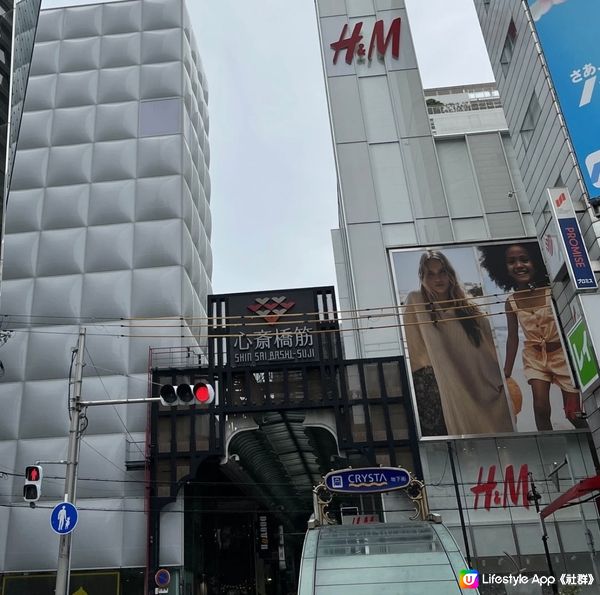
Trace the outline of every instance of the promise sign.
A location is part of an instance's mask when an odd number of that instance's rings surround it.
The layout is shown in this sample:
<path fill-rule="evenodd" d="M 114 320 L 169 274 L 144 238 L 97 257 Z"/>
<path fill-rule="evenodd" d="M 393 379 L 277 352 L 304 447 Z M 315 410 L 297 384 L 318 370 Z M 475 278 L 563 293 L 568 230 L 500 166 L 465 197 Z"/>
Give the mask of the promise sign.
<path fill-rule="evenodd" d="M 558 224 L 562 249 L 564 253 L 568 270 L 577 290 L 598 288 L 594 273 L 592 269 L 587 249 L 583 239 L 568 188 L 550 188 L 547 190 L 549 203 L 554 217 Z"/>

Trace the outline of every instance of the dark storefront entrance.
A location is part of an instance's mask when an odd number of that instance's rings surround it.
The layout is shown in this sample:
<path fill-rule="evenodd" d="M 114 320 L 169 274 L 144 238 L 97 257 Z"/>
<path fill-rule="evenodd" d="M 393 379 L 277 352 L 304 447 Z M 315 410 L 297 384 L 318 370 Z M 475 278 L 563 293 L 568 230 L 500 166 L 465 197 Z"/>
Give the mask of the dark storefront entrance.
<path fill-rule="evenodd" d="M 199 471 L 202 479 L 186 488 L 185 495 L 186 501 L 191 501 L 186 510 L 186 518 L 185 541 L 185 567 L 193 570 L 198 593 L 209 595 L 228 593 L 239 595 L 248 595 L 256 593 L 275 594 L 292 592 L 294 588 L 296 572 L 302 545 L 304 523 L 297 522 L 300 515 L 270 509 L 260 500 L 253 497 L 244 486 L 234 482 L 213 462 L 205 462 Z"/>

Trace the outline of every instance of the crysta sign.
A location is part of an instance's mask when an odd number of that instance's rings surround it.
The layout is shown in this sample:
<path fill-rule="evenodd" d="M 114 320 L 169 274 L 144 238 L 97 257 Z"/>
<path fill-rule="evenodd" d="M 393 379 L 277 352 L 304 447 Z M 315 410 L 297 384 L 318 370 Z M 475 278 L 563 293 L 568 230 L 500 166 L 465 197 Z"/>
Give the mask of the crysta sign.
<path fill-rule="evenodd" d="M 401 17 L 396 17 L 390 24 L 386 32 L 383 19 L 376 21 L 371 32 L 368 50 L 362 40 L 366 39 L 362 32 L 364 26 L 362 21 L 355 23 L 351 35 L 348 34 L 349 27 L 348 23 L 344 24 L 338 41 L 331 43 L 330 46 L 333 51 L 333 64 L 337 64 L 339 56 L 343 53 L 346 64 L 351 64 L 356 54 L 358 61 L 372 60 L 376 50 L 378 57 L 383 58 L 391 44 L 391 54 L 393 58 L 398 59 L 400 54 Z"/>
<path fill-rule="evenodd" d="M 361 494 L 372 493 L 381 493 L 405 488 L 411 483 L 411 477 L 409 472 L 403 468 L 389 467 L 376 467 L 372 468 L 344 469 L 330 472 L 325 476 L 324 481 L 327 488 L 332 492 Z"/>

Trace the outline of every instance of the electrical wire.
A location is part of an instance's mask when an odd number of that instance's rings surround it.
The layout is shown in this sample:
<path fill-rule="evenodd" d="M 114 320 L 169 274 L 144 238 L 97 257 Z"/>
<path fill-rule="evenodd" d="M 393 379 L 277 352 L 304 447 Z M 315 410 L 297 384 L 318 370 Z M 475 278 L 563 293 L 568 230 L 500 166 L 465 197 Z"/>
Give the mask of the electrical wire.
<path fill-rule="evenodd" d="M 412 310 L 416 313 L 429 313 L 432 306 L 438 306 L 444 310 L 460 309 L 468 305 L 474 305 L 479 307 L 504 304 L 505 300 L 496 299 L 510 295 L 520 295 L 519 299 L 523 301 L 539 299 L 538 295 L 526 296 L 532 291 L 528 289 L 519 291 L 489 294 L 461 299 L 454 299 L 416 302 L 409 305 L 405 304 L 358 309 L 284 313 L 277 315 L 285 320 L 267 323 L 271 325 L 290 324 L 284 319 L 291 318 L 298 323 L 308 322 L 319 323 L 334 322 L 338 319 L 323 319 L 323 316 L 340 316 L 341 321 L 381 318 L 397 315 L 399 310 L 409 307 L 414 308 L 424 306 L 425 310 Z M 93 326 L 113 326 L 117 325 L 121 328 L 185 328 L 189 325 L 204 328 L 224 328 L 244 326 L 264 326 L 265 322 L 256 322 L 256 315 L 233 315 L 213 317 L 204 316 L 198 317 L 176 315 L 178 316 L 134 317 L 118 317 L 101 319 L 90 318 L 87 323 Z M 2 314 L 5 324 L 7 319 L 20 317 L 33 318 L 47 318 L 53 320 L 60 319 L 83 325 L 86 319 L 81 317 L 62 317 L 38 315 L 12 314 Z M 179 322 L 175 325 L 124 325 L 122 322 L 152 321 Z M 62 326 L 52 322 L 35 322 L 41 326 Z M 195 323 L 189 323 L 195 320 L 205 321 L 207 324 Z M 237 320 L 233 323 L 221 322 L 228 320 Z M 549 289 L 548 285 L 537 289 Z M 341 316 L 348 313 L 356 316 Z M 315 317 L 311 319 L 306 317 Z"/>
<path fill-rule="evenodd" d="M 388 325 L 364 326 L 352 328 L 310 329 L 310 335 L 323 335 L 347 332 L 359 332 L 364 331 L 427 325 L 431 324 L 435 325 L 455 321 L 490 318 L 494 316 L 506 316 L 505 311 L 499 312 L 483 313 L 467 316 L 458 316 L 433 320 L 410 322 L 400 322 Z M 187 340 L 197 342 L 198 338 L 206 338 L 206 335 L 197 335 L 192 333 L 188 335 L 178 334 L 139 334 L 111 333 L 97 333 L 87 332 L 87 336 L 96 336 L 120 338 L 145 339 L 161 339 L 170 338 Z M 268 337 L 292 337 L 298 335 L 299 330 L 291 331 L 284 331 L 247 333 L 209 334 L 208 339 L 224 339 Z M 15 327 L 14 332 L 53 335 L 77 335 L 79 331 L 51 331 L 34 328 L 19 329 Z M 517 312 L 528 310 L 525 308 L 517 308 L 512 311 Z M 548 305 L 537 308 L 539 310 L 552 307 Z M 187 326 L 185 330 L 191 330 Z M 169 328 L 159 326 L 158 328 Z"/>
<path fill-rule="evenodd" d="M 147 514 L 151 512 L 161 512 L 167 514 L 188 514 L 195 511 L 183 510 L 166 510 L 162 508 L 154 508 L 140 509 L 87 507 L 77 504 L 78 511 L 99 512 L 119 512 Z M 258 507 L 251 511 L 234 508 L 220 507 L 216 508 L 202 508 L 196 512 L 207 514 L 237 514 L 246 515 L 251 512 L 281 513 L 282 509 Z M 463 510 L 475 513 L 494 510 L 504 510 L 521 509 L 525 506 L 508 502 L 505 504 L 492 504 L 488 507 L 479 507 L 463 506 Z M 308 505 L 307 508 L 293 509 L 284 508 L 285 514 L 297 514 L 314 512 Z M 456 512 L 458 507 L 431 507 L 433 512 Z M 386 509 L 385 513 L 396 512 L 405 512 L 415 510 L 410 505 L 405 508 L 394 508 Z M 0 507 L 9 508 L 29 508 L 28 504 L 4 504 L 0 503 Z M 36 503 L 36 509 L 53 510 L 53 505 L 44 506 Z M 587 501 L 571 503 L 571 506 L 589 503 L 595 496 L 591 496 Z M 535 508 L 532 502 L 528 509 L 535 513 Z M 141 500 L 145 497 L 134 497 L 127 500 Z M 518 524 L 514 520 L 511 524 Z M 558 509 L 554 514 L 563 509 Z"/>
<path fill-rule="evenodd" d="M 86 445 L 114 467 L 120 472 L 123 473 L 127 473 L 127 469 L 124 469 L 120 467 L 113 461 L 108 458 L 104 455 L 97 449 L 93 446 L 83 437 L 82 436 L 81 441 L 81 442 Z"/>
<path fill-rule="evenodd" d="M 141 449 L 138 444 L 134 439 L 122 418 L 120 415 L 116 406 L 112 404 L 112 407 L 119 420 L 127 435 L 130 439 L 131 443 L 135 445 L 139 452 L 142 456 L 145 461 L 146 458 L 145 453 Z M 102 387 L 109 400 L 112 400 L 111 396 L 104 383 L 102 378 L 97 369 L 92 358 L 91 354 L 85 345 L 85 351 L 90 360 L 90 363 L 94 369 Z"/>
<path fill-rule="evenodd" d="M 198 486 L 202 487 L 207 486 L 211 487 L 218 486 L 273 486 L 282 487 L 289 486 L 291 487 L 302 486 L 312 489 L 313 484 L 308 482 L 301 482 L 292 484 L 288 482 L 251 482 L 205 481 L 192 479 L 185 482 L 185 485 Z M 175 485 L 172 482 L 163 480 L 149 480 L 141 479 L 139 480 L 78 477 L 78 481 L 118 483 L 132 483 L 163 486 Z M 468 488 L 478 486 L 494 485 L 496 483 L 500 484 L 504 482 L 504 477 L 499 476 L 498 480 L 493 482 L 486 481 L 478 482 L 458 482 L 449 481 L 445 483 L 425 483 L 425 488 L 452 488 L 456 485 Z M 555 485 L 553 478 L 536 478 L 535 483 Z M 65 477 L 44 475 L 43 479 L 65 480 Z M 24 478 L 24 474 L 6 471 L 7 475 L 20 478 Z M 587 478 L 588 477 L 579 475 L 575 478 L 576 482 Z M 564 477 L 560 481 L 570 481 L 570 478 Z"/>

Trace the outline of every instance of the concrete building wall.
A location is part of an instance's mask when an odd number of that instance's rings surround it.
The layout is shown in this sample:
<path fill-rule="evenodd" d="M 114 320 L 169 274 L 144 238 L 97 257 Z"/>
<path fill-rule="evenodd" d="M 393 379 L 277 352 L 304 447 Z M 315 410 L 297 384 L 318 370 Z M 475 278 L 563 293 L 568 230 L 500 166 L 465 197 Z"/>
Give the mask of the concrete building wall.
<path fill-rule="evenodd" d="M 324 0 L 317 3 L 336 159 L 340 181 L 340 233 L 345 247 L 340 254 L 340 243 L 335 243 L 336 261 L 348 260 L 346 266 L 337 270 L 347 270 L 351 279 L 338 281 L 341 302 L 353 309 L 388 307 L 395 303 L 387 251 L 391 248 L 442 244 L 468 240 L 480 240 L 526 236 L 532 233 L 527 198 L 516 191 L 522 189 L 519 180 L 509 179 L 516 169 L 508 166 L 501 206 L 488 207 L 482 201 L 488 193 L 475 182 L 478 203 L 475 211 L 459 212 L 452 206 L 440 165 L 438 143 L 442 145 L 448 160 L 452 161 L 452 154 L 467 152 L 465 133 L 490 132 L 477 138 L 472 134 L 471 143 L 483 143 L 495 153 L 508 152 L 503 161 L 513 163 L 512 149 L 507 149 L 498 127 L 492 130 L 491 121 L 499 122 L 497 114 L 477 117 L 478 127 L 458 129 L 466 120 L 462 113 L 444 115 L 445 132 L 459 138 L 451 147 L 450 138 L 434 139 L 413 47 L 409 24 L 403 0 L 383 0 L 363 2 L 335 2 Z M 400 54 L 397 60 L 391 59 L 389 47 L 386 59 L 354 60 L 349 64 L 341 56 L 334 65 L 334 52 L 330 45 L 339 40 L 344 25 L 348 24 L 347 37 L 358 23 L 362 23 L 363 42 L 368 50 L 373 23 L 382 19 L 387 27 L 397 17 L 401 19 Z M 347 351 L 363 357 L 393 355 L 402 350 L 398 328 L 360 330 L 360 339 L 344 332 Z M 475 165 L 469 156 L 458 176 L 476 177 Z M 352 320 L 353 326 L 372 327 L 382 322 Z M 350 294 L 343 295 L 346 286 Z"/>
<path fill-rule="evenodd" d="M 472 250 L 471 244 L 537 238 L 539 213 L 533 213 L 528 192 L 536 190 L 521 177 L 520 146 L 511 142 L 509 132 L 516 133 L 501 114 L 497 95 L 478 96 L 485 88 L 469 89 L 455 88 L 423 91 L 411 41 L 407 15 L 402 0 L 317 0 L 323 60 L 339 180 L 339 229 L 332 232 L 340 303 L 357 332 L 344 334 L 346 353 L 363 357 L 399 354 L 404 348 L 400 319 L 389 315 L 393 306 L 401 305 L 393 285 L 401 276 L 403 288 L 418 288 L 417 274 L 403 271 L 402 262 L 391 271 L 390 258 L 404 248 L 411 258 L 415 253 L 409 249 L 440 248 Z M 419 446 L 425 482 L 429 484 L 430 504 L 442 517 L 466 552 L 456 500 L 457 489 L 465 517 L 465 533 L 476 567 L 483 572 L 506 572 L 506 551 L 515 556 L 522 568 L 544 572 L 546 568 L 536 513 L 526 498 L 530 471 L 547 503 L 559 494 L 545 479 L 548 465 L 568 453 L 578 478 L 586 477 L 594 466 L 585 433 L 571 432 L 572 424 L 565 422 L 558 431 L 537 435 L 533 420 L 525 433 L 462 437 L 451 442 L 452 455 L 446 439 L 434 433 L 422 439 Z M 597 513 L 592 506 L 579 510 L 561 511 L 552 527 L 551 555 L 555 569 L 577 567 L 589 573 L 592 565 L 585 541 L 580 538 L 584 521 L 597 535 Z M 400 56 L 395 59 L 389 45 L 382 56 L 367 57 L 374 23 L 383 20 L 385 31 L 398 16 L 402 20 Z M 358 46 L 349 55 L 341 51 L 335 63 L 335 43 L 348 41 L 356 30 L 362 34 L 364 56 Z M 533 419 L 532 397 L 527 381 L 522 379 L 523 404 Z M 486 296 L 499 301 L 498 320 L 504 320 L 505 292 Z M 553 403 L 553 411 L 564 418 L 560 392 Z M 458 105 L 446 111 L 426 98 Z M 464 107 L 460 103 L 490 100 L 490 105 Z M 515 477 L 519 477 L 521 495 L 513 499 Z M 458 477 L 452 477 L 450 456 L 458 466 Z M 504 361 L 505 344 L 498 346 L 498 362 Z M 547 139 L 545 151 L 556 150 Z"/>
<path fill-rule="evenodd" d="M 87 329 L 82 397 L 89 400 L 147 396 L 148 386 L 148 346 L 196 345 L 212 273 L 207 94 L 206 84 L 184 0 L 134 0 L 41 11 L 6 224 L 6 253 L 1 307 L 7 327 L 15 331 L 0 353 L 4 368 L 0 389 L 0 401 L 9 413 L 0 420 L 0 470 L 18 474 L 36 460 L 65 460 L 69 420 L 67 408 L 69 368 L 80 325 Z M 143 467 L 147 413 L 145 405 L 92 407 L 87 413 L 89 423 L 82 440 L 77 494 L 81 517 L 73 541 L 73 568 L 113 568 L 145 565 L 147 547 Z M 64 467 L 44 464 L 43 497 L 34 511 L 22 503 L 22 477 L 11 476 L 1 483 L 0 571 L 46 570 L 56 568 L 57 538 L 48 527 L 48 509 L 63 499 Z M 175 535 L 162 550 L 162 564 L 182 564 L 182 514 L 170 520 L 168 535 Z M 186 318 L 183 324 L 163 320 L 169 316 Z"/>

